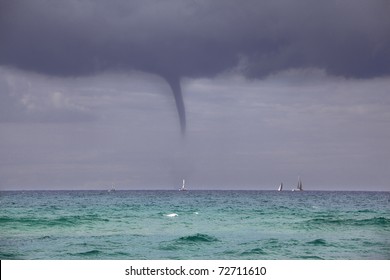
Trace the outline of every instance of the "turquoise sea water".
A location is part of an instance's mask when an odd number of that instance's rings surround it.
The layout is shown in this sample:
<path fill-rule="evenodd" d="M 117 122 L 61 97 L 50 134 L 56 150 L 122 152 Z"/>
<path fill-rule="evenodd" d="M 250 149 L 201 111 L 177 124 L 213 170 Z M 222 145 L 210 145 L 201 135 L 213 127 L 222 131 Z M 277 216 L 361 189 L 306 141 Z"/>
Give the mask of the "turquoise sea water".
<path fill-rule="evenodd" d="M 390 259 L 390 192 L 305 192 L 247 191 L 190 191 L 186 192 L 172 191 L 40 191 L 12 192 L 1 191 L 0 196 L 0 259 L 283 259 Z"/>

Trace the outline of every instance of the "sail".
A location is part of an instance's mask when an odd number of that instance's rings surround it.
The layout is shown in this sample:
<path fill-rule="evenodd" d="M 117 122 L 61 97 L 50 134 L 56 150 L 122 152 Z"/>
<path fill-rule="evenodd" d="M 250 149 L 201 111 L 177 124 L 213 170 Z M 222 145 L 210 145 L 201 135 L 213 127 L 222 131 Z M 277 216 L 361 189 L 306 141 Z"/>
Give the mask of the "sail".
<path fill-rule="evenodd" d="M 301 191 L 303 190 L 302 182 L 300 178 L 299 179 L 297 189 Z"/>
<path fill-rule="evenodd" d="M 281 183 L 278 189 L 278 191 L 282 191 L 283 189 L 283 183 Z"/>
<path fill-rule="evenodd" d="M 185 187 L 185 181 L 183 178 L 183 184 L 181 188 L 178 190 L 182 191 L 186 191 L 187 189 Z"/>
<path fill-rule="evenodd" d="M 293 188 L 292 191 L 303 191 L 303 185 L 301 180 L 299 176 L 297 186 L 294 190 Z"/>

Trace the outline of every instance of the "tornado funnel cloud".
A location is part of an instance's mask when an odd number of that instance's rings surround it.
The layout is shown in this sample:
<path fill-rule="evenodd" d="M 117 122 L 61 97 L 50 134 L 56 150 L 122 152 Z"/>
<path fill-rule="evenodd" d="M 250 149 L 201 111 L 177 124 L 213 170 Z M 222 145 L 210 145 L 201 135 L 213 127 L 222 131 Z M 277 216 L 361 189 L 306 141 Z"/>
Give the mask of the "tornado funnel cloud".
<path fill-rule="evenodd" d="M 180 82 L 182 78 L 214 78 L 221 74 L 235 73 L 249 79 L 260 79 L 294 69 L 318 69 L 331 76 L 364 79 L 390 76 L 390 21 L 388 0 L 344 0 L 341 6 L 338 1 L 313 1 L 307 0 L 241 1 L 239 6 L 232 0 L 199 1 L 189 0 L 172 0 L 168 1 L 150 0 L 49 1 L 43 0 L 0 0 L 0 67 L 8 67 L 50 76 L 74 78 L 121 70 L 125 72 L 139 71 L 162 77 L 169 83 L 175 99 L 182 135 L 186 130 L 186 117 Z M 131 33 L 135 36 L 123 36 Z M 330 25 L 328 18 L 333 18 Z"/>
<path fill-rule="evenodd" d="M 180 77 L 176 77 L 172 78 L 166 78 L 166 80 L 170 86 L 175 100 L 176 107 L 178 114 L 180 125 L 182 135 L 185 135 L 186 129 L 186 116 L 184 103 L 182 93 L 180 81 Z"/>

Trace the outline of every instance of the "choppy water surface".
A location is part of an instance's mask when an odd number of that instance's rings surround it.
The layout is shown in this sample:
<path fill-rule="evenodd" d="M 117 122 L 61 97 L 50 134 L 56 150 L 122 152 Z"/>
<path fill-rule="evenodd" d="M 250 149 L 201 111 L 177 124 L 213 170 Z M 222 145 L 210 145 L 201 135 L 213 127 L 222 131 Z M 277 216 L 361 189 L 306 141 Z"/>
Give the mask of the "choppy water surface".
<path fill-rule="evenodd" d="M 114 192 L 98 191 L 29 191 L 25 192 L 0 192 L 0 259 L 7 259 L 390 259 L 390 192 L 319 192 L 227 191 L 118 191 Z"/>

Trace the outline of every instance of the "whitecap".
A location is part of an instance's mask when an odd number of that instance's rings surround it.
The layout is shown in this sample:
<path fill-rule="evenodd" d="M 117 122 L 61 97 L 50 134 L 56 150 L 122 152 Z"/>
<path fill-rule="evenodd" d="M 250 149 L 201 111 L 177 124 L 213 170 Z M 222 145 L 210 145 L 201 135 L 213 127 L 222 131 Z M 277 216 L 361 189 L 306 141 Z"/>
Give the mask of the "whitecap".
<path fill-rule="evenodd" d="M 168 214 L 165 216 L 170 217 L 175 217 L 179 215 L 175 213 L 170 213 L 172 214 Z"/>

